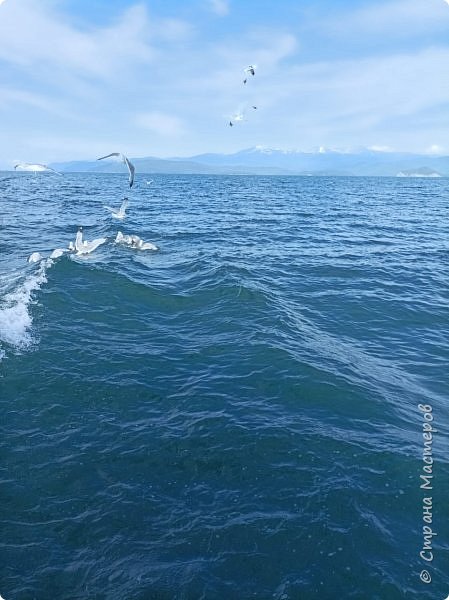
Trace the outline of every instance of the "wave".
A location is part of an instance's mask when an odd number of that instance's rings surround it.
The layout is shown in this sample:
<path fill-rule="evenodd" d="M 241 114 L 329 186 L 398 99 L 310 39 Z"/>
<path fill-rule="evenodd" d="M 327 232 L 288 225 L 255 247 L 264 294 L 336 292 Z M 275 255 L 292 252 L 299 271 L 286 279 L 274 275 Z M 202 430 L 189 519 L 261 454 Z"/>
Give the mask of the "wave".
<path fill-rule="evenodd" d="M 0 361 L 6 356 L 5 347 L 9 346 L 17 350 L 23 350 L 30 346 L 33 340 L 31 335 L 32 319 L 30 310 L 30 306 L 33 302 L 33 292 L 40 289 L 43 284 L 47 282 L 46 271 L 53 264 L 53 260 L 47 259 L 40 262 L 36 271 L 24 277 L 21 275 L 15 278 L 14 276 L 6 283 L 5 288 L 12 288 L 12 290 L 6 293 L 0 301 Z"/>

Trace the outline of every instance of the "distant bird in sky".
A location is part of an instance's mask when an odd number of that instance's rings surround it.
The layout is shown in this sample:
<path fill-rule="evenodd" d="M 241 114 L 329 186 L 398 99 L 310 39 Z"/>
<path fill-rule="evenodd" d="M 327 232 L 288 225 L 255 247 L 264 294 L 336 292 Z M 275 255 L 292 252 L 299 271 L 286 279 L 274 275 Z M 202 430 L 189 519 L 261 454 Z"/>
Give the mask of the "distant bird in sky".
<path fill-rule="evenodd" d="M 229 126 L 233 127 L 236 124 L 240 122 L 246 121 L 246 115 L 249 108 L 247 105 L 246 107 L 242 108 L 236 112 L 230 117 Z M 253 105 L 251 105 L 251 109 L 256 110 L 257 110 L 257 106 Z"/>
<path fill-rule="evenodd" d="M 22 162 L 15 165 L 14 168 L 15 170 L 30 171 L 35 173 L 39 172 L 48 171 L 52 172 L 58 175 L 62 174 L 44 164 L 22 163 Z"/>
<path fill-rule="evenodd" d="M 129 187 L 132 187 L 134 180 L 135 167 L 134 166 L 125 155 L 121 153 L 115 152 L 99 158 L 96 160 L 102 160 L 111 157 L 119 157 L 122 162 L 127 166 L 129 174 Z"/>
<path fill-rule="evenodd" d="M 104 209 L 105 208 L 111 212 L 111 216 L 114 218 L 123 220 L 125 218 L 126 214 L 126 209 L 128 205 L 128 198 L 125 197 L 119 209 L 115 209 L 108 206 L 104 206 Z"/>
<path fill-rule="evenodd" d="M 238 112 L 231 116 L 231 118 L 229 122 L 229 126 L 233 127 L 236 123 L 244 121 L 244 115 L 242 112 Z"/>
<path fill-rule="evenodd" d="M 256 67 L 255 65 L 250 65 L 244 69 L 245 77 L 245 78 L 243 81 L 244 85 L 245 84 L 247 83 L 248 75 L 250 75 L 254 76 Z"/>

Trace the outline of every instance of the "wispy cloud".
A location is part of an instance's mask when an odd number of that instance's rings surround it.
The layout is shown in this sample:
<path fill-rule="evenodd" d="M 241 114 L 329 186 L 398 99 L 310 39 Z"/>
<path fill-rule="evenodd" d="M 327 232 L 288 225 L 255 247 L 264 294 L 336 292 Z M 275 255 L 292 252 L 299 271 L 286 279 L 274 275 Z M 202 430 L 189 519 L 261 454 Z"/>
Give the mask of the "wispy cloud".
<path fill-rule="evenodd" d="M 229 1 L 227 0 L 208 0 L 208 4 L 210 8 L 213 12 L 219 16 L 224 16 L 228 15 L 230 10 Z"/>
<path fill-rule="evenodd" d="M 95 9 L 88 17 L 78 12 L 77 2 L 64 3 L 53 0 L 7 0 L 0 9 L 0 64 L 3 84 L 0 88 L 0 114 L 2 122 L 0 137 L 10 140 L 3 149 L 39 162 L 81 156 L 83 147 L 88 155 L 92 147 L 118 147 L 130 155 L 186 155 L 209 151 L 233 151 L 245 146 L 260 145 L 295 148 L 368 146 L 419 149 L 445 146 L 449 133 L 449 81 L 442 77 L 449 63 L 449 46 L 444 35 L 426 37 L 425 28 L 432 32 L 449 30 L 449 10 L 442 0 L 388 0 L 356 2 L 361 8 L 348 12 L 340 4 L 329 11 L 327 2 L 318 0 L 298 25 L 287 10 L 276 9 L 276 25 L 272 24 L 274 11 L 261 4 L 255 19 L 247 20 L 248 6 L 232 4 L 233 19 L 216 19 L 213 15 L 229 10 L 229 2 L 204 0 L 187 10 L 180 1 L 177 9 L 163 7 L 159 13 L 148 0 L 138 0 L 121 12 L 116 8 L 99 16 Z M 256 106 L 242 127 L 228 128 L 228 116 L 240 106 Z M 256 76 L 243 86 L 243 69 L 249 64 L 257 64 Z M 36 152 L 36 157 L 29 156 L 30 148 Z"/>
<path fill-rule="evenodd" d="M 372 4 L 368 4 L 362 8 L 349 10 L 327 18 L 320 25 L 325 30 L 329 30 L 335 35 L 348 35 L 352 38 L 370 35 L 376 36 L 380 35 L 384 37 L 392 35 L 396 38 L 412 37 L 421 32 L 428 34 L 433 31 L 448 28 L 444 18 L 447 11 L 441 0 L 385 0 Z"/>
<path fill-rule="evenodd" d="M 144 63 L 152 59 L 153 53 L 147 39 L 148 14 L 144 5 L 137 5 L 129 8 L 117 23 L 108 27 L 100 27 L 84 30 L 77 28 L 67 20 L 52 11 L 49 4 L 44 0 L 38 4 L 29 0 L 22 0 L 18 2 L 11 2 L 6 5 L 0 20 L 0 60 L 14 64 L 23 69 L 42 71 L 49 68 L 76 72 L 78 76 L 104 79 L 125 71 L 130 62 Z"/>
<path fill-rule="evenodd" d="M 137 114 L 134 118 L 134 121 L 137 126 L 162 136 L 179 136 L 185 134 L 186 130 L 182 120 L 175 116 L 161 112 L 153 111 L 154 112 L 149 112 Z"/>

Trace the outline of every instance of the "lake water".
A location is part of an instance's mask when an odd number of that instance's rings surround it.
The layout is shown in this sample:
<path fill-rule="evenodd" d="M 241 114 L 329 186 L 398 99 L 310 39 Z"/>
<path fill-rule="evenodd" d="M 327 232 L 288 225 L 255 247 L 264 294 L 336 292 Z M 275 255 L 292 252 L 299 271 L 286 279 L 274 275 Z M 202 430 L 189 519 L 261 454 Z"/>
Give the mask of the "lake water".
<path fill-rule="evenodd" d="M 245 600 L 250 598 L 283 600 L 347 598 L 377 600 L 444 598 L 449 594 L 449 349 L 449 188 L 448 179 L 203 176 L 170 176 L 137 174 L 135 187 L 127 193 L 127 176 L 99 174 L 2 174 L 0 178 L 0 293 L 1 525 L 0 594 L 7 600 Z M 36 250 L 45 256 L 74 239 L 79 224 L 87 239 L 105 236 L 109 241 L 87 257 L 65 256 L 28 265 L 27 257 Z M 141 252 L 113 243 L 118 229 L 157 244 L 159 252 Z M 113 220 L 102 205 L 119 206 L 124 193 L 129 195 L 128 217 L 122 222 Z M 424 462 L 424 423 L 436 428 Z M 434 532 L 423 556 L 425 526 Z M 420 488 L 426 472 L 433 489 Z M 425 569 L 433 581 L 425 584 L 419 576 Z M 428 508 L 423 522 L 423 500 Z"/>

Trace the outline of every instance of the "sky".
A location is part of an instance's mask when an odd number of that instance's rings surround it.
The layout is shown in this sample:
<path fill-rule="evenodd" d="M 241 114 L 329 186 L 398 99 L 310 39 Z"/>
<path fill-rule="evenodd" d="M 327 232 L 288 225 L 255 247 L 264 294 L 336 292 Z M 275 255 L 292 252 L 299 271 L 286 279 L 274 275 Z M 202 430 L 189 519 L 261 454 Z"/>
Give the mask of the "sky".
<path fill-rule="evenodd" d="M 118 150 L 131 157 L 187 157 L 209 152 L 230 153 L 254 146 L 312 151 L 321 147 L 346 151 L 364 147 L 385 151 L 449 154 L 449 5 L 443 0 L 96 0 L 0 0 L 0 168 L 10 168 L 18 161 L 47 163 L 57 161 L 92 159 Z M 245 66 L 256 65 L 256 75 L 243 84 Z M 229 119 L 243 111 L 244 120 L 229 128 Z"/>

